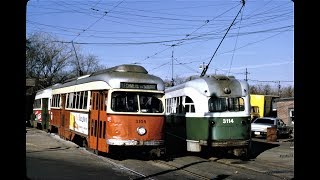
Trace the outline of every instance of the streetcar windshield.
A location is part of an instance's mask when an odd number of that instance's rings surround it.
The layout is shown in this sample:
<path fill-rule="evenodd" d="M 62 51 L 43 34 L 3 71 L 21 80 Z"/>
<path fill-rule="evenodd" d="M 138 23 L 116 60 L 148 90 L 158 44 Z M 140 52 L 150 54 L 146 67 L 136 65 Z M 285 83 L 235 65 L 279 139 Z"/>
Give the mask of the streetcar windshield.
<path fill-rule="evenodd" d="M 209 108 L 209 112 L 216 112 L 233 111 L 244 111 L 244 102 L 243 98 L 225 98 L 211 97 L 208 102 Z"/>
<path fill-rule="evenodd" d="M 162 97 L 162 95 L 153 93 L 147 93 L 127 92 L 113 92 L 112 95 L 111 109 L 114 111 L 119 112 L 132 112 L 153 113 L 162 113 L 163 111 L 163 106 L 162 101 L 158 98 Z"/>

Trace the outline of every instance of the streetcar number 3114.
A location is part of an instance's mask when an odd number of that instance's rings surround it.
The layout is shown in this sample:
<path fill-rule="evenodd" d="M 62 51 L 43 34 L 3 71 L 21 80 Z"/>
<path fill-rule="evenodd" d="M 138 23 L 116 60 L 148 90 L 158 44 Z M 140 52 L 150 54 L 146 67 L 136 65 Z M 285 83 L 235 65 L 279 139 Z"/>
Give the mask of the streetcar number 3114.
<path fill-rule="evenodd" d="M 234 120 L 232 119 L 223 119 L 223 123 L 234 123 Z"/>

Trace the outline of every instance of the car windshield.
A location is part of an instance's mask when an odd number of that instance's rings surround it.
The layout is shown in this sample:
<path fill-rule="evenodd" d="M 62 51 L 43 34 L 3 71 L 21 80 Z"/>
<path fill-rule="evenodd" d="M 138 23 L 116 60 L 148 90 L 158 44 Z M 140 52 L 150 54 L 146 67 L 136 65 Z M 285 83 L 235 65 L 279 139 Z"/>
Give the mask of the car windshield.
<path fill-rule="evenodd" d="M 259 118 L 255 120 L 254 123 L 270 124 L 274 124 L 274 121 L 270 119 Z"/>

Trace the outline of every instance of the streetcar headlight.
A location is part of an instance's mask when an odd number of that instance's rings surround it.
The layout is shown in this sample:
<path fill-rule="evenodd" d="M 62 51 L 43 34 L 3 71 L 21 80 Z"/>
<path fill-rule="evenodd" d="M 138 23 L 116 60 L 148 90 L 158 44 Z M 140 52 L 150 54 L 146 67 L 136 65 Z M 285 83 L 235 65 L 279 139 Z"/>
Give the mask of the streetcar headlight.
<path fill-rule="evenodd" d="M 143 127 L 139 127 L 138 126 L 137 131 L 139 135 L 143 135 L 146 134 L 146 129 Z"/>

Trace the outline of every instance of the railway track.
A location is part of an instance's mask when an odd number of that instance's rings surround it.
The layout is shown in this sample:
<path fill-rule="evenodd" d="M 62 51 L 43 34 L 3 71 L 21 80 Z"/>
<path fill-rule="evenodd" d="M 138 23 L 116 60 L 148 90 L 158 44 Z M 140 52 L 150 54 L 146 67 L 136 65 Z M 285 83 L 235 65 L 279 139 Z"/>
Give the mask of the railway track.
<path fill-rule="evenodd" d="M 196 154 L 172 153 L 165 159 L 153 159 L 147 158 L 146 154 L 128 154 L 118 158 L 113 156 L 100 154 L 100 155 L 95 154 L 84 147 L 80 147 L 73 143 L 62 139 L 57 134 L 51 133 L 46 135 L 49 137 L 56 139 L 56 143 L 67 143 L 71 146 L 79 150 L 82 150 L 84 154 L 91 156 L 95 156 L 104 161 L 117 167 L 117 169 L 122 169 L 130 172 L 140 179 L 169 179 L 173 177 L 179 178 L 186 177 L 185 179 L 218 179 L 227 176 L 238 179 L 250 177 L 269 177 L 272 179 L 290 179 L 293 175 L 293 169 L 289 166 L 284 166 L 287 164 L 282 161 L 290 161 L 294 157 L 288 156 L 286 152 L 280 149 L 272 150 L 272 152 L 268 152 L 268 156 L 263 155 L 263 158 L 255 159 L 252 161 L 243 161 L 239 159 L 231 158 L 217 158 L 213 157 L 209 158 L 205 157 L 201 157 Z M 33 142 L 28 142 L 27 145 L 31 147 L 38 147 L 38 141 Z M 39 130 L 39 131 L 27 135 L 31 137 L 40 136 L 38 132 L 43 132 Z M 271 159 L 265 159 L 270 156 Z"/>
<path fill-rule="evenodd" d="M 197 178 L 197 179 L 208 180 L 213 179 L 206 176 L 200 174 L 190 170 L 186 169 L 187 167 L 192 165 L 193 164 L 186 165 L 188 166 L 178 165 L 180 166 L 176 165 L 171 164 L 173 163 L 168 163 L 164 161 L 157 160 L 153 160 L 153 162 L 161 165 L 164 165 L 174 170 L 178 170 L 182 172 Z"/>

